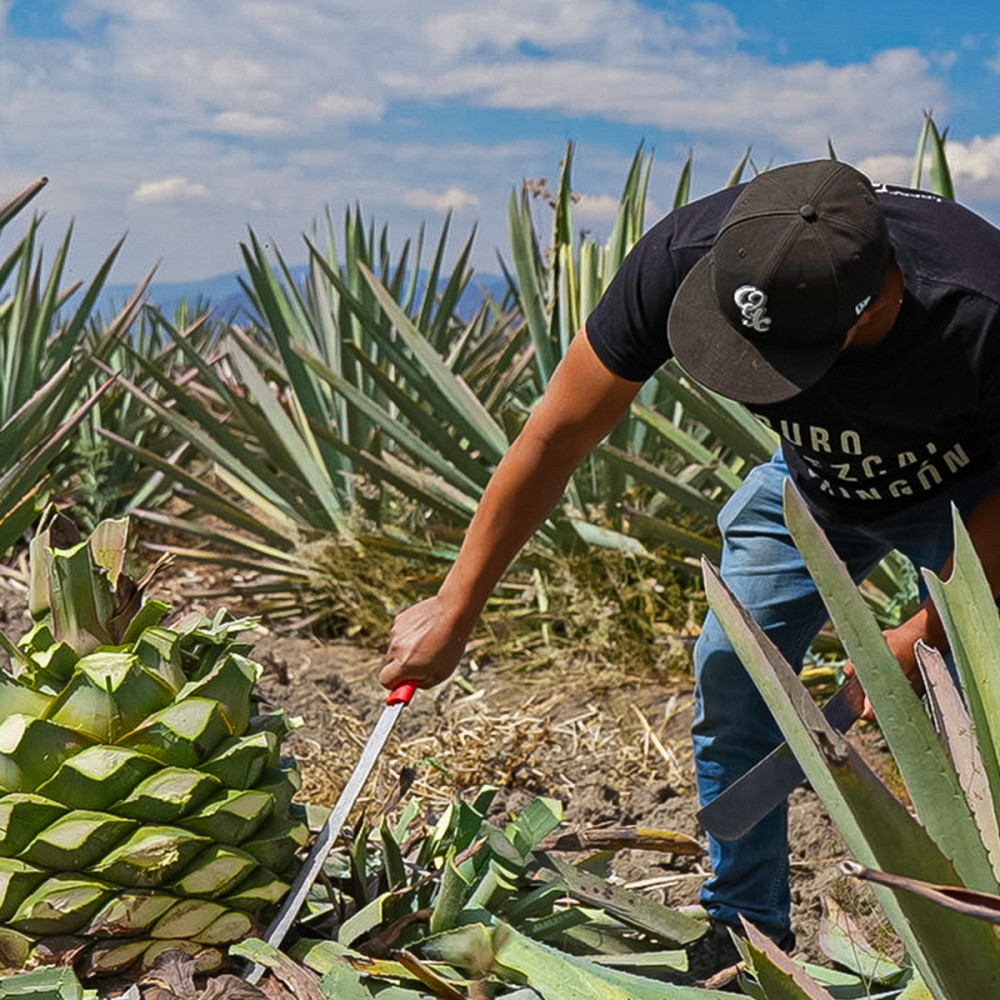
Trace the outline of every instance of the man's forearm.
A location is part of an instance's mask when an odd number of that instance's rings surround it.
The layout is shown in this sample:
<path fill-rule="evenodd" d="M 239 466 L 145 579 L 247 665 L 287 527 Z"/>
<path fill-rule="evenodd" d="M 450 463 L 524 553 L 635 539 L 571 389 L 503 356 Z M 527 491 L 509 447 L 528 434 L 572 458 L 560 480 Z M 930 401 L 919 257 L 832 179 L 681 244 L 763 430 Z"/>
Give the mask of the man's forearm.
<path fill-rule="evenodd" d="M 440 588 L 439 596 L 457 609 L 461 609 L 461 617 L 471 621 L 477 618 L 498 580 L 522 547 L 557 504 L 575 467 L 582 458 L 528 434 L 523 434 L 512 445 L 492 477 L 466 535 L 459 556 Z"/>
<path fill-rule="evenodd" d="M 473 626 L 495 584 L 519 550 L 557 503 L 574 468 L 609 431 L 625 412 L 640 386 L 613 375 L 596 357 L 585 335 L 579 335 L 573 342 L 532 415 L 491 478 L 456 561 L 437 594 L 401 611 L 394 623 L 379 679 L 389 688 L 407 679 L 428 686 L 444 681 L 455 668 Z"/>

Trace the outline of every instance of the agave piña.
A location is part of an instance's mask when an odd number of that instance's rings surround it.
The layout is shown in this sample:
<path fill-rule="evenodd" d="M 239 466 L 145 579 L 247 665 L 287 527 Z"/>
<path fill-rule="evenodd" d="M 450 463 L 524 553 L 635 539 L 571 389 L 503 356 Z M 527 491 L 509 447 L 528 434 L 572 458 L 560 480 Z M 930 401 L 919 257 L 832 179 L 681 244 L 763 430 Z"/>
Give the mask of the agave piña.
<path fill-rule="evenodd" d="M 71 936 L 86 942 L 86 969 L 110 972 L 176 947 L 219 961 L 217 947 L 244 937 L 258 928 L 260 913 L 280 899 L 308 831 L 290 802 L 298 786 L 294 765 L 279 756 L 280 741 L 289 729 L 282 715 L 255 716 L 254 686 L 261 672 L 239 635 L 253 622 L 193 614 L 168 627 L 162 624 L 170 608 L 164 602 L 143 599 L 142 590 L 123 571 L 127 522 L 103 522 L 86 541 L 59 515 L 33 540 L 29 609 L 35 624 L 16 644 L 4 639 L 14 672 L 0 675 L 0 957 L 10 965 L 23 964 L 40 938 Z"/>

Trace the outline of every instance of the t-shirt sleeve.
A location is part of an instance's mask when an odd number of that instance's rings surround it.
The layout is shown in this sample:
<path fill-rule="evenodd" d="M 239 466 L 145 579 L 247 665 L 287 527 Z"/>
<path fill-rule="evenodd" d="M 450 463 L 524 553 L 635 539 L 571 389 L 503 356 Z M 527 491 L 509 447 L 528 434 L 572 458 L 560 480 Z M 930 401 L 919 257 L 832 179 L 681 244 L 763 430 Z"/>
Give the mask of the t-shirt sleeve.
<path fill-rule="evenodd" d="M 648 231 L 633 248 L 612 280 L 600 301 L 586 321 L 588 339 L 602 363 L 614 374 L 632 381 L 646 381 L 671 355 L 667 339 L 667 318 L 677 284 L 670 252 L 671 220 L 669 216 Z"/>

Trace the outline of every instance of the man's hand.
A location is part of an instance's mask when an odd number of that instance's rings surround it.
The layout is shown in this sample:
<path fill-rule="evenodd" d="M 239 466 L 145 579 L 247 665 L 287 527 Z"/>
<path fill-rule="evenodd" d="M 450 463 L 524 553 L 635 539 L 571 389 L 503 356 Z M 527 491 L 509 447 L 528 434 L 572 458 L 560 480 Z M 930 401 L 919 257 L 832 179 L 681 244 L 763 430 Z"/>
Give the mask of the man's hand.
<path fill-rule="evenodd" d="M 386 658 L 380 673 L 380 682 L 386 687 L 392 689 L 404 681 L 413 681 L 423 688 L 432 687 L 446 680 L 455 669 L 462 655 L 471 627 L 460 619 L 446 601 L 438 595 L 411 606 L 398 615 L 391 630 Z"/>
<path fill-rule="evenodd" d="M 924 685 L 917 661 L 915 649 L 916 643 L 920 641 L 930 644 L 926 619 L 919 613 L 896 628 L 884 631 L 883 634 L 889 647 L 917 695 L 924 694 Z M 870 722 L 876 721 L 871 704 L 866 696 L 863 711 L 858 718 Z M 849 662 L 845 666 L 845 674 L 851 676 L 855 674 L 853 663 Z"/>

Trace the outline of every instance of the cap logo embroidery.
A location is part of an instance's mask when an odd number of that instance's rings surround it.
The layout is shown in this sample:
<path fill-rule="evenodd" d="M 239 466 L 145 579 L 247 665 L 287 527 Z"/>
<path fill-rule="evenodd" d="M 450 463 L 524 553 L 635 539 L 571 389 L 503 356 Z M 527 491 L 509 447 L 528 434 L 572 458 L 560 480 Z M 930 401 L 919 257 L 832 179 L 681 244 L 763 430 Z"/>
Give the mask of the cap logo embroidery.
<path fill-rule="evenodd" d="M 855 315 L 860 315 L 872 300 L 872 296 L 869 295 L 858 303 L 855 307 Z"/>
<path fill-rule="evenodd" d="M 743 317 L 743 325 L 760 333 L 768 331 L 771 326 L 771 319 L 766 313 L 767 295 L 755 286 L 751 285 L 743 285 L 734 292 L 734 301 L 739 308 Z"/>

